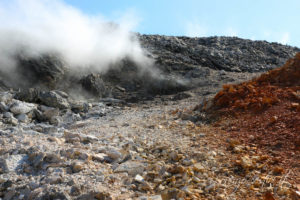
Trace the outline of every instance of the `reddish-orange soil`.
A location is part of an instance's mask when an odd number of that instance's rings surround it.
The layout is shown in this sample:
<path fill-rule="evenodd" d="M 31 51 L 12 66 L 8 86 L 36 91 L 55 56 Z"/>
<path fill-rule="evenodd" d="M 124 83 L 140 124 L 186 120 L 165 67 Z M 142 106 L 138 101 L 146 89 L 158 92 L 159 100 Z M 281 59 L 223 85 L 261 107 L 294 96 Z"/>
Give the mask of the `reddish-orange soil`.
<path fill-rule="evenodd" d="M 257 146 L 258 149 L 272 156 L 275 163 L 290 169 L 300 169 L 300 77 L 300 52 L 292 59 L 288 60 L 284 66 L 270 71 L 250 81 L 234 85 L 225 85 L 221 91 L 214 97 L 211 113 L 220 113 L 222 118 L 215 124 L 228 132 L 228 137 L 235 138 L 245 144 Z"/>

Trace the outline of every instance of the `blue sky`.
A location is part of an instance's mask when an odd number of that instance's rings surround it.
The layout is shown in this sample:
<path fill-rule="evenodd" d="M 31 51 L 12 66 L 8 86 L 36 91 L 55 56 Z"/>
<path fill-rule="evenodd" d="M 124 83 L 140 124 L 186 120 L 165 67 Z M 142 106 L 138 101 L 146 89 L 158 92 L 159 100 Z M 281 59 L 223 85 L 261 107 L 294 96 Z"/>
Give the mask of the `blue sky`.
<path fill-rule="evenodd" d="M 84 13 L 92 16 L 97 15 L 103 15 L 107 20 L 117 21 L 124 16 L 137 24 L 133 31 L 148 34 L 152 34 L 198 36 L 212 36 L 217 35 L 236 36 L 249 39 L 271 41 L 300 47 L 300 39 L 299 41 L 300 31 L 299 25 L 300 17 L 300 0 L 201 0 L 86 0 L 63 0 L 68 4 L 80 9 Z"/>

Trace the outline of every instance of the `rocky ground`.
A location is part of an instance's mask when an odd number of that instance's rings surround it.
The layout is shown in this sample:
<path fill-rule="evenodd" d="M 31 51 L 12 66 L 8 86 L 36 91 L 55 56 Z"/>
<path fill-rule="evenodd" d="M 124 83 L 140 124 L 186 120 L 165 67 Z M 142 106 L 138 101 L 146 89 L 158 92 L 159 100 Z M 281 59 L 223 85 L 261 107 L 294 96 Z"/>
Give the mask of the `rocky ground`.
<path fill-rule="evenodd" d="M 243 199 L 250 197 L 261 200 L 269 192 L 275 195 L 276 199 L 287 199 L 295 187 L 288 181 L 295 176 L 293 169 L 279 174 L 274 173 L 274 169 L 267 164 L 269 158 L 264 154 L 257 152 L 256 146 L 248 146 L 238 145 L 230 149 L 231 141 L 224 141 L 225 132 L 206 125 L 196 125 L 190 121 L 179 118 L 180 111 L 198 103 L 198 96 L 178 101 L 161 101 L 147 102 L 141 105 L 102 107 L 101 114 L 86 120 L 81 120 L 64 127 L 57 128 L 47 124 L 19 124 L 13 127 L 2 125 L 1 140 L 1 195 L 3 199 L 173 199 Z M 96 111 L 100 111 L 98 105 L 94 105 Z"/>
<path fill-rule="evenodd" d="M 166 200 L 177 199 L 299 199 L 299 174 L 296 168 L 283 169 L 274 163 L 274 159 L 254 145 L 242 142 L 230 136 L 227 129 L 210 124 L 191 111 L 198 105 L 216 94 L 223 84 L 245 81 L 278 64 L 283 64 L 287 58 L 292 57 L 298 49 L 286 46 L 264 42 L 253 42 L 236 38 L 213 37 L 209 38 L 187 38 L 159 36 L 141 36 L 143 45 L 156 60 L 156 67 L 166 73 L 162 78 L 157 79 L 152 77 L 147 81 L 143 81 L 144 75 L 135 79 L 122 78 L 118 72 L 113 70 L 106 75 L 92 74 L 73 79 L 68 76 L 68 81 L 79 81 L 73 84 L 82 87 L 82 92 L 86 92 L 94 98 L 81 100 L 75 99 L 69 84 L 52 85 L 61 81 L 63 65 L 59 60 L 48 63 L 22 59 L 22 66 L 27 66 L 29 75 L 40 74 L 42 78 L 36 79 L 41 87 L 31 88 L 31 83 L 20 89 L 7 87 L 8 80 L 3 81 L 0 97 L 1 122 L 0 135 L 0 199 L 161 199 Z M 177 81 L 174 77 L 190 80 L 189 85 Z M 133 68 L 125 66 L 122 72 L 128 75 Z M 234 52 L 241 52 L 235 59 Z M 41 56 L 41 60 L 53 60 Z M 35 69 L 44 70 L 42 74 Z M 218 64 L 210 62 L 218 60 Z"/>

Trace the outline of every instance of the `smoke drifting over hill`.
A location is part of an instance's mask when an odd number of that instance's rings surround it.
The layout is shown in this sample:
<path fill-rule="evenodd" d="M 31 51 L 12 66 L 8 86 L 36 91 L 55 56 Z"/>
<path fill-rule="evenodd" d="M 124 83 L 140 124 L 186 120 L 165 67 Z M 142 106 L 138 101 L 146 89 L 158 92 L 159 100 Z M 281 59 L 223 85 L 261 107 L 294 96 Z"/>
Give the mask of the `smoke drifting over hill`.
<path fill-rule="evenodd" d="M 116 24 L 106 21 L 102 16 L 89 16 L 70 6 L 58 0 L 27 0 L 25 1 L 19 0 L 5 1 L 0 2 L 0 65 L 2 70 L 11 70 L 15 65 L 15 61 L 14 57 L 17 52 L 21 52 L 24 56 L 33 57 L 43 54 L 52 53 L 57 54 L 72 67 L 81 70 L 90 67 L 99 72 L 107 70 L 109 66 L 120 61 L 125 58 L 129 58 L 138 64 L 143 63 L 143 66 L 148 66 L 152 63 L 145 55 L 137 40 L 134 35 L 130 32 L 132 23 L 122 19 L 122 24 Z"/>

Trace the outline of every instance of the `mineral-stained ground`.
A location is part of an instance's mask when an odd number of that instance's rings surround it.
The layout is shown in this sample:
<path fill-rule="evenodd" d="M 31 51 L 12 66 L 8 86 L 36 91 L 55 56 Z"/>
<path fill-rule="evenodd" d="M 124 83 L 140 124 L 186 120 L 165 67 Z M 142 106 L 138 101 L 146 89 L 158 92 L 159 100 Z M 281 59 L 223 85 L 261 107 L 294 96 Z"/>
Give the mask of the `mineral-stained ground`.
<path fill-rule="evenodd" d="M 152 35 L 138 35 L 143 47 L 154 61 L 155 70 L 141 71 L 139 66 L 129 60 L 125 60 L 105 73 L 72 73 L 59 56 L 50 54 L 32 58 L 21 55 L 16 56 L 18 66 L 13 77 L 1 72 L 0 116 L 0 199 L 11 199 L 138 199 L 166 200 L 177 199 L 266 199 L 299 199 L 300 192 L 300 147 L 300 54 L 295 55 L 300 49 L 284 45 L 262 41 L 253 41 L 230 37 L 193 38 Z"/>

